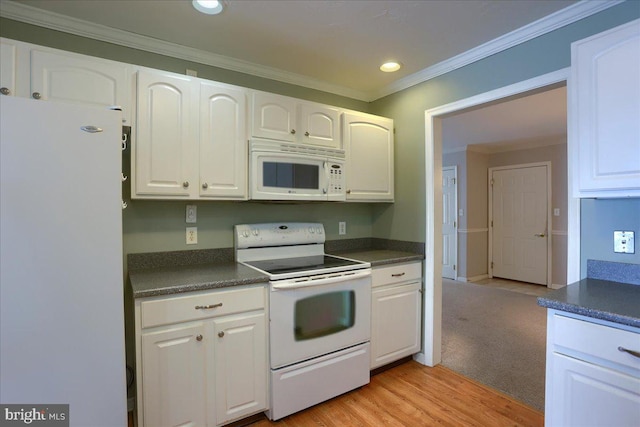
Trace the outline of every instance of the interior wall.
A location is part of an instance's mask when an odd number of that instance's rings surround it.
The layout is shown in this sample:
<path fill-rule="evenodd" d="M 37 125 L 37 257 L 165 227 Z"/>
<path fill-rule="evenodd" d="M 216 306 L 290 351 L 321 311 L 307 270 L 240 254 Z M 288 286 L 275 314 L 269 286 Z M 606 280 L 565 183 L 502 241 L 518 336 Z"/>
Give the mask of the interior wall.
<path fill-rule="evenodd" d="M 467 188 L 467 240 L 467 278 L 471 281 L 487 277 L 488 273 L 488 267 L 487 263 L 488 255 L 488 180 L 487 176 L 488 166 L 488 156 L 484 153 L 466 150 L 468 172 L 466 184 Z"/>
<path fill-rule="evenodd" d="M 627 199 L 581 199 L 581 277 L 586 277 L 586 265 L 588 259 L 623 263 L 640 264 L 640 198 L 631 198 Z M 613 248 L 613 231 L 635 231 L 635 254 L 614 253 Z"/>
<path fill-rule="evenodd" d="M 628 1 L 486 58 L 378 100 L 372 103 L 371 113 L 394 118 L 396 153 L 396 203 L 389 206 L 373 206 L 374 213 L 373 232 L 375 237 L 382 236 L 400 240 L 423 241 L 426 231 L 424 219 L 427 207 L 425 203 L 425 153 L 424 149 L 425 135 L 424 112 L 430 109 L 565 68 L 570 66 L 570 44 L 640 17 L 640 9 L 635 1 Z"/>

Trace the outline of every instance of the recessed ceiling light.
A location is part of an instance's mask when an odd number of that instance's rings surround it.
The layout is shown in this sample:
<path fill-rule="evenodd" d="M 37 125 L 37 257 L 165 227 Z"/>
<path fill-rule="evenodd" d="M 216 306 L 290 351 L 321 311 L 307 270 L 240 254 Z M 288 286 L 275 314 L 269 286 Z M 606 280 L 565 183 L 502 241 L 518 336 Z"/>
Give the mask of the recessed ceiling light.
<path fill-rule="evenodd" d="M 192 3 L 194 8 L 200 12 L 211 15 L 215 15 L 220 13 L 223 11 L 224 5 L 222 1 L 214 0 L 193 0 Z"/>
<path fill-rule="evenodd" d="M 380 66 L 380 70 L 384 72 L 393 72 L 397 71 L 401 68 L 401 64 L 397 62 L 393 61 L 388 61 L 390 62 L 386 62 Z"/>

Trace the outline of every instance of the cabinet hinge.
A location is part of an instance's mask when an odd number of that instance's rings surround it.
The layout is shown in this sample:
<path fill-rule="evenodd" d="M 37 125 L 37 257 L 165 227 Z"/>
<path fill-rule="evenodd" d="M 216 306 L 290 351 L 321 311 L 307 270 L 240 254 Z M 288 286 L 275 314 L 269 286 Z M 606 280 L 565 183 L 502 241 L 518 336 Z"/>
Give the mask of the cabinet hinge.
<path fill-rule="evenodd" d="M 453 265 L 453 269 L 455 272 L 456 268 L 456 265 Z"/>
<path fill-rule="evenodd" d="M 494 179 L 491 179 L 490 181 L 490 185 L 493 186 L 494 184 Z"/>
<path fill-rule="evenodd" d="M 455 186 L 456 183 L 456 178 L 452 178 L 452 181 Z"/>
<path fill-rule="evenodd" d="M 455 220 L 453 225 L 455 229 L 457 227 L 457 223 Z"/>
<path fill-rule="evenodd" d="M 495 268 L 494 267 L 494 263 L 492 260 L 491 265 L 491 269 Z"/>

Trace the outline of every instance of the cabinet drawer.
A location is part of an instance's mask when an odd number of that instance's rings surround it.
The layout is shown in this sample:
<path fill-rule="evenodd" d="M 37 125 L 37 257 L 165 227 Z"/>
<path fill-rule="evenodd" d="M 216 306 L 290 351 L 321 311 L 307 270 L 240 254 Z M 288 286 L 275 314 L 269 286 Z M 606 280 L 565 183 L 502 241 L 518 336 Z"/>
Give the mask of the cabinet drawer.
<path fill-rule="evenodd" d="M 251 288 L 206 292 L 177 297 L 160 298 L 141 302 L 141 325 L 143 329 L 155 326 L 213 317 L 246 311 L 261 309 L 265 307 L 265 292 L 264 287 Z"/>
<path fill-rule="evenodd" d="M 420 280 L 422 276 L 421 262 L 411 262 L 413 263 L 396 264 L 383 267 L 377 267 L 372 269 L 372 287 L 374 287 L 403 282 L 414 280 Z"/>
<path fill-rule="evenodd" d="M 578 357 L 585 360 L 590 356 L 627 367 L 640 370 L 640 358 L 619 350 L 619 347 L 640 353 L 640 333 L 637 333 L 557 315 L 555 315 L 553 331 L 554 337 L 554 351 L 560 353 L 580 352 L 586 357 Z"/>

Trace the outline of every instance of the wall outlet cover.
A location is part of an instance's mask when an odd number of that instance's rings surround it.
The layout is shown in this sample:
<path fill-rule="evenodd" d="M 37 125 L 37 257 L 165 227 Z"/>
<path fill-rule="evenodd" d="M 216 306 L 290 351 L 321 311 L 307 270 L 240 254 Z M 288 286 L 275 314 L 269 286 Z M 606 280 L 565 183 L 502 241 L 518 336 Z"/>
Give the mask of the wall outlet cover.
<path fill-rule="evenodd" d="M 622 253 L 635 254 L 635 235 L 634 231 L 614 231 L 614 253 Z"/>
<path fill-rule="evenodd" d="M 197 227 L 186 227 L 186 244 L 188 245 L 197 244 L 198 240 L 197 239 Z"/>

